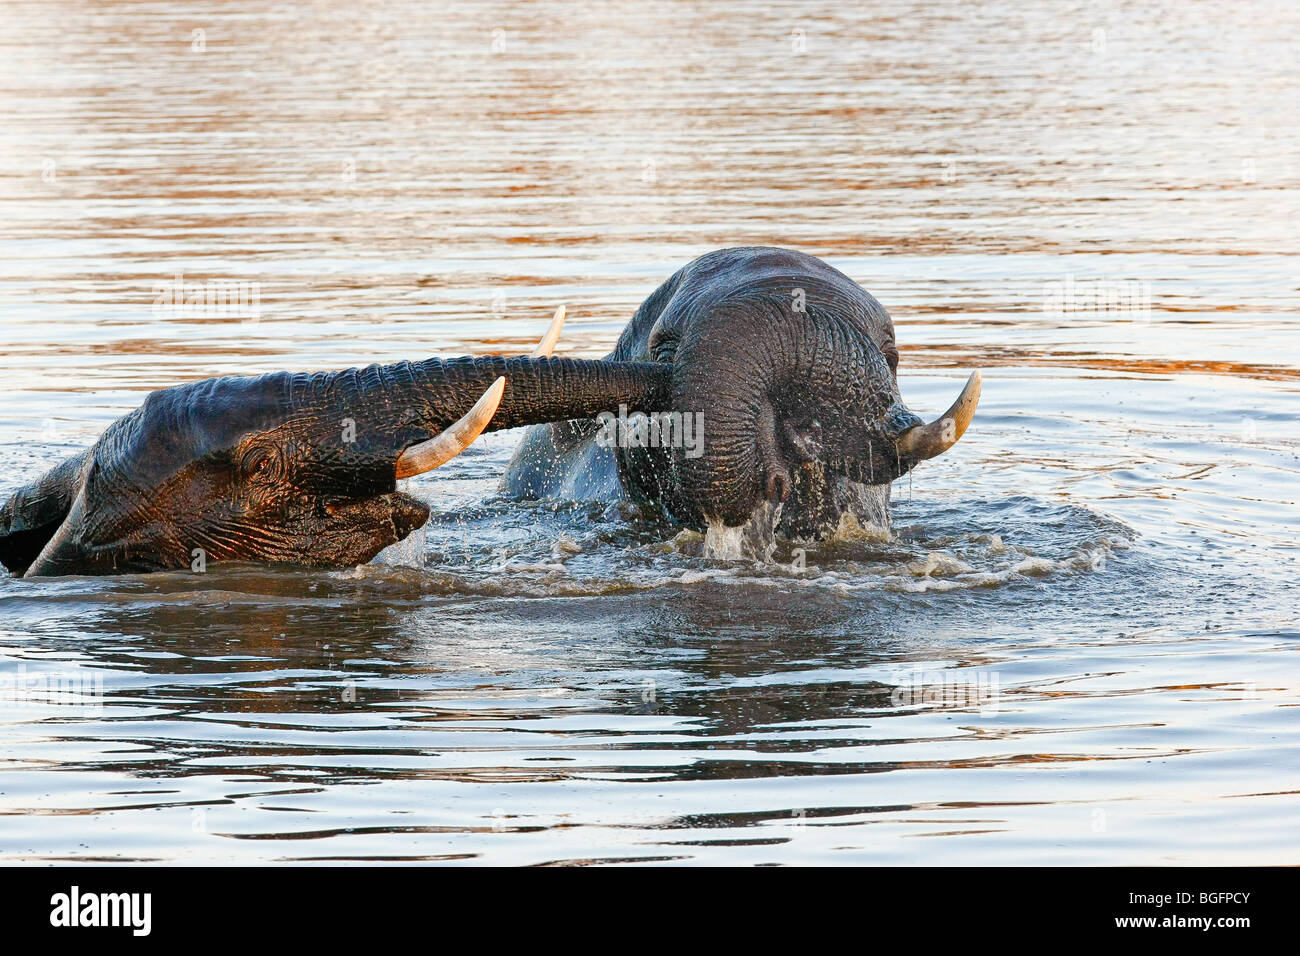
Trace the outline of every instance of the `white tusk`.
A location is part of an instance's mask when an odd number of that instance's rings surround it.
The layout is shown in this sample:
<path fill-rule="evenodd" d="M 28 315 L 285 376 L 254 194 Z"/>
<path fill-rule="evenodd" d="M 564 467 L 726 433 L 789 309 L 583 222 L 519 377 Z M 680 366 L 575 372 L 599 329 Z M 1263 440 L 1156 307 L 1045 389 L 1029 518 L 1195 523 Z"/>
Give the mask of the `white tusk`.
<path fill-rule="evenodd" d="M 401 479 L 421 474 L 435 469 L 463 452 L 490 423 L 503 396 L 506 381 L 504 376 L 497 378 L 465 415 L 436 436 L 406 449 L 399 457 L 396 463 L 396 478 Z"/>
<path fill-rule="evenodd" d="M 947 450 L 962 436 L 972 420 L 981 393 L 981 372 L 975 369 L 970 375 L 960 395 L 950 408 L 939 418 L 928 424 L 916 426 L 902 435 L 896 443 L 897 452 L 901 455 L 921 460 L 933 458 Z"/>
<path fill-rule="evenodd" d="M 566 307 L 562 304 L 556 311 L 550 326 L 540 342 L 531 353 L 532 358 L 551 357 L 562 330 L 566 314 Z"/>

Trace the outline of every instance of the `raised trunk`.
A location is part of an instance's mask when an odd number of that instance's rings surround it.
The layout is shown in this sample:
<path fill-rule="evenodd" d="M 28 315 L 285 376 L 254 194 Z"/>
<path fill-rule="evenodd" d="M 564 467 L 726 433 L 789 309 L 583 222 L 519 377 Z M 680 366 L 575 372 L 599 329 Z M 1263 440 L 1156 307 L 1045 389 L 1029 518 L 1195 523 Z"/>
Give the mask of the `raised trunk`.
<path fill-rule="evenodd" d="M 506 377 L 505 393 L 488 430 L 497 430 L 539 423 L 591 417 L 603 411 L 617 411 L 620 405 L 647 412 L 669 408 L 671 366 L 659 363 L 627 363 L 596 360 L 491 356 L 401 363 L 303 377 L 293 385 L 292 403 L 310 406 L 329 398 L 344 408 L 353 399 L 364 405 L 366 417 L 409 425 L 419 423 L 427 434 L 437 433 L 463 416 L 498 377 Z"/>

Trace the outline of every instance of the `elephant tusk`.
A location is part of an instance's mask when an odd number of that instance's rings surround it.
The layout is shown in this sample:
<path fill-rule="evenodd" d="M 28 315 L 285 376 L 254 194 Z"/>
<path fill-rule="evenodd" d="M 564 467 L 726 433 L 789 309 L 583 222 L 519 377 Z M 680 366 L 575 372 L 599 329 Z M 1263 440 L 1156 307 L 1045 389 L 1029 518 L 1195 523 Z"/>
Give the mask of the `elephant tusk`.
<path fill-rule="evenodd" d="M 396 478 L 401 479 L 421 474 L 435 469 L 463 452 L 490 423 L 502 399 L 506 381 L 504 376 L 497 378 L 466 414 L 435 437 L 408 448 L 398 458 L 396 464 Z"/>
<path fill-rule="evenodd" d="M 566 307 L 562 304 L 555 312 L 551 325 L 539 343 L 531 353 L 531 357 L 536 358 L 551 357 L 562 330 L 566 314 Z"/>
<path fill-rule="evenodd" d="M 505 378 L 500 376 L 479 399 L 466 415 L 433 438 L 406 449 L 396 462 L 396 478 L 401 479 L 421 474 L 435 469 L 463 452 L 489 424 L 504 394 Z M 531 354 L 533 358 L 551 357 L 562 331 L 566 314 L 566 307 L 562 304 L 556 311 L 547 331 Z"/>
<path fill-rule="evenodd" d="M 897 440 L 896 447 L 900 456 L 920 460 L 930 459 L 946 451 L 961 438 L 971 421 L 980 397 L 981 387 L 981 372 L 975 369 L 970 375 L 961 393 L 951 407 L 939 418 L 929 424 L 919 425 L 907 431 Z"/>

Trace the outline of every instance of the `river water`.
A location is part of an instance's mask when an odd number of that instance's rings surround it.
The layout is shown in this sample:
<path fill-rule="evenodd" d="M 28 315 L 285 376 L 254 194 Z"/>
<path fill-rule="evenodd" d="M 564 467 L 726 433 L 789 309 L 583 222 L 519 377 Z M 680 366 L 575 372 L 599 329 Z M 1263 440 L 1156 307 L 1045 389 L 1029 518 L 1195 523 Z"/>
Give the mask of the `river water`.
<path fill-rule="evenodd" d="M 602 356 L 641 299 L 687 260 L 718 246 L 773 243 L 820 255 L 867 287 L 896 316 L 903 397 L 923 415 L 946 407 L 972 366 L 984 369 L 983 403 L 962 443 L 895 485 L 892 531 L 850 528 L 801 554 L 781 541 L 771 563 L 718 559 L 703 539 L 590 502 L 504 503 L 494 492 L 519 432 L 496 433 L 410 488 L 436 509 L 428 527 L 369 566 L 335 573 L 214 566 L 205 573 L 0 582 L 0 859 L 10 862 L 130 860 L 180 862 L 467 860 L 494 863 L 1295 863 L 1300 855 L 1300 621 L 1296 603 L 1300 410 L 1297 10 L 1293 4 L 1042 4 L 536 3 L 96 4 L 10 2 L 0 40 L 0 493 L 7 494 L 82 447 L 151 389 L 213 375 L 529 349 L 561 302 L 570 311 L 561 354 Z M 192 315 L 154 305 L 177 275 L 182 283 L 253 283 L 244 315 Z"/>

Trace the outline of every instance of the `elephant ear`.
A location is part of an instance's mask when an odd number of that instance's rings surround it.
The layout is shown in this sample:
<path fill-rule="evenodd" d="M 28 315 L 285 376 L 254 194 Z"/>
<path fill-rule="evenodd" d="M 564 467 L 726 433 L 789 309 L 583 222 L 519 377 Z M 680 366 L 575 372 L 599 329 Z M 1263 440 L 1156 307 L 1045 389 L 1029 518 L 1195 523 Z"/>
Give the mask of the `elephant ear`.
<path fill-rule="evenodd" d="M 0 508 L 0 562 L 16 577 L 22 576 L 63 524 L 81 488 L 83 471 L 92 449 L 87 450 L 50 470 L 41 478 L 16 491 Z"/>

